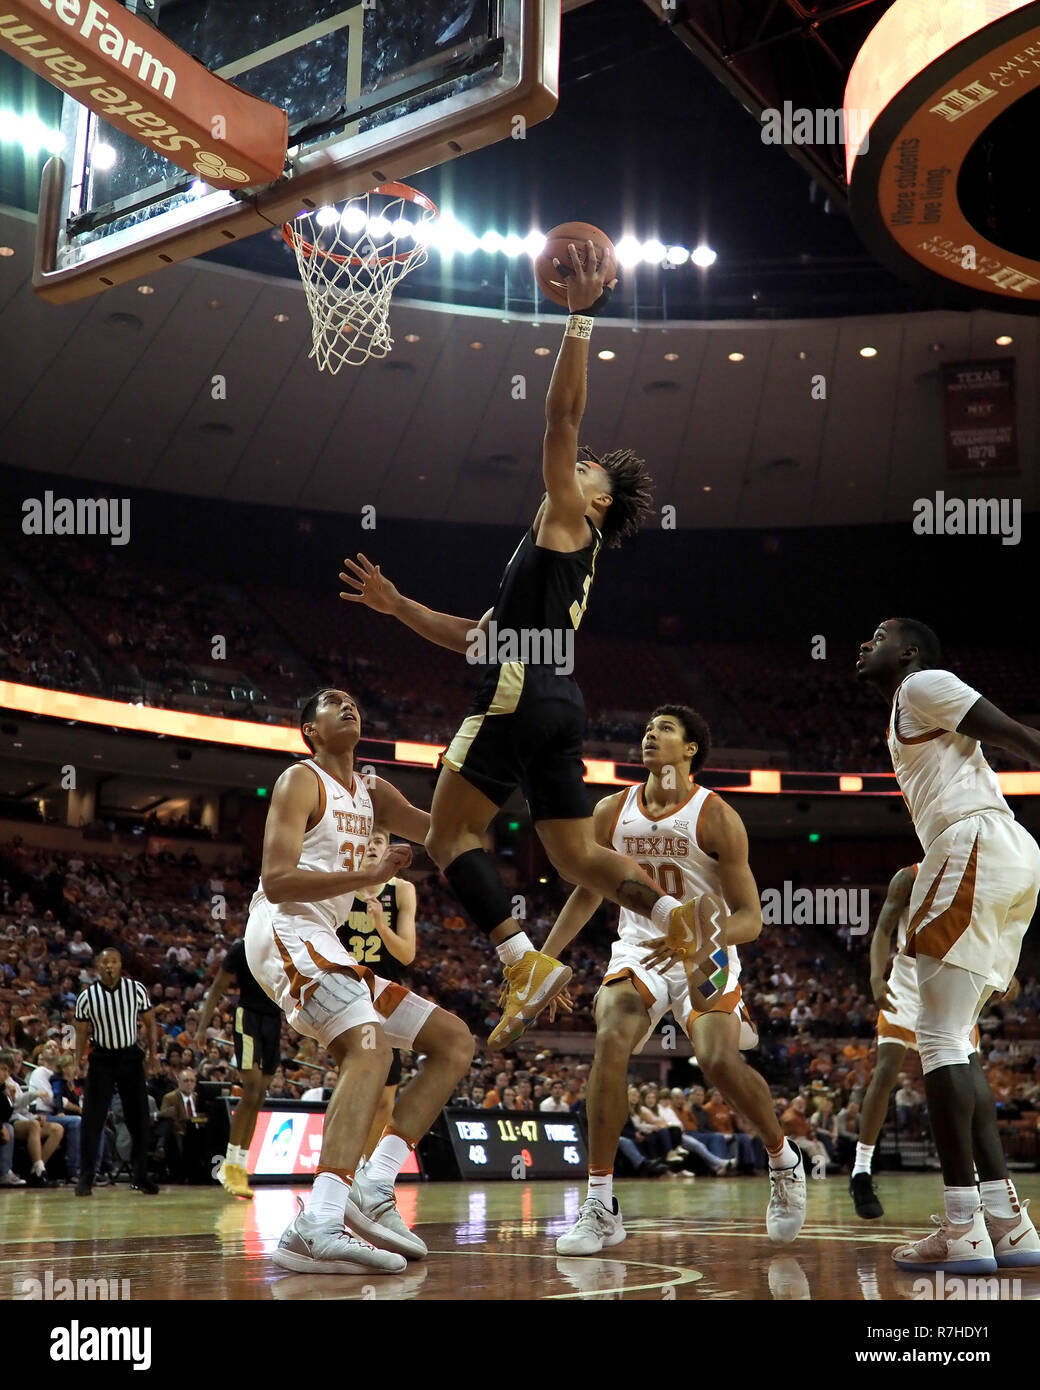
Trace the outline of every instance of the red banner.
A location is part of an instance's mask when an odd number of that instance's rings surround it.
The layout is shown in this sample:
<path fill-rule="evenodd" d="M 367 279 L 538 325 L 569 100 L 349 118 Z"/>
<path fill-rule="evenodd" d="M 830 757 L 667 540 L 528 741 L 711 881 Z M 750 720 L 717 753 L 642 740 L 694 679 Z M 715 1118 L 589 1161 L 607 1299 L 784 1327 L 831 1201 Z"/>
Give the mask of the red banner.
<path fill-rule="evenodd" d="M 150 25 L 110 0 L 0 0 L 0 49 L 139 142 L 160 151 L 175 164 L 197 175 L 212 188 L 233 189 L 269 183 L 283 174 L 288 139 L 287 112 L 250 95 L 214 75 Z"/>
<path fill-rule="evenodd" d="M 949 471 L 953 473 L 1013 473 L 1019 471 L 1015 423 L 1015 361 L 1006 359 L 944 364 L 942 369 L 945 430 Z"/>

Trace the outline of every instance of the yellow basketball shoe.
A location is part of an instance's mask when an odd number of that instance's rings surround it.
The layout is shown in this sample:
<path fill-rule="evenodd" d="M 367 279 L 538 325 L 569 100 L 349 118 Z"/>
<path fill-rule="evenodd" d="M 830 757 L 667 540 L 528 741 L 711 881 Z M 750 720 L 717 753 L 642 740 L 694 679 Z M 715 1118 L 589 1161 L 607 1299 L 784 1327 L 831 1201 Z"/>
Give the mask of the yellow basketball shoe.
<path fill-rule="evenodd" d="M 554 958 L 534 950 L 529 950 L 518 961 L 504 968 L 505 983 L 500 1000 L 502 1018 L 489 1037 L 487 1051 L 503 1050 L 517 1040 L 551 1001 L 565 989 L 572 976 L 572 970 Z"/>
<path fill-rule="evenodd" d="M 239 1165 L 229 1164 L 225 1161 L 221 1168 L 219 1176 L 221 1183 L 230 1194 L 249 1200 L 253 1200 L 254 1194 L 249 1184 L 247 1171 Z"/>

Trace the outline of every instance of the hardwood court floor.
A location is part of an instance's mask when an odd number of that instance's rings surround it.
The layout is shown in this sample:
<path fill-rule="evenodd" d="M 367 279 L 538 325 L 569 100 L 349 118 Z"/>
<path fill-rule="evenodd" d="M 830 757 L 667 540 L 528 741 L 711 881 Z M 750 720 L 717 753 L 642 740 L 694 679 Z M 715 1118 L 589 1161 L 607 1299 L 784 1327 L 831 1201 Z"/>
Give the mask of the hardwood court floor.
<path fill-rule="evenodd" d="M 616 1184 L 629 1238 L 597 1258 L 559 1258 L 554 1239 L 570 1225 L 584 1195 L 584 1184 L 569 1182 L 403 1184 L 398 1203 L 404 1219 L 417 1227 L 430 1249 L 429 1257 L 398 1276 L 339 1277 L 286 1274 L 265 1257 L 294 1213 L 294 1188 L 260 1187 L 252 1203 L 230 1198 L 218 1187 L 169 1187 L 156 1197 L 144 1197 L 123 1186 L 98 1188 L 90 1200 L 75 1198 L 72 1189 L 0 1192 L 0 1299 L 24 1297 L 23 1279 L 128 1279 L 131 1299 L 607 1299 L 786 1299 L 913 1300 L 915 1276 L 899 1271 L 889 1257 L 894 1244 L 929 1230 L 928 1214 L 942 1206 L 939 1175 L 892 1173 L 877 1180 L 886 1216 L 872 1223 L 856 1219 L 843 1176 L 809 1183 L 808 1221 L 796 1243 L 784 1248 L 773 1247 L 763 1228 L 768 1185 L 764 1178 L 623 1181 Z M 1040 1272 L 1007 1271 L 1005 1297 L 1040 1300 Z M 1017 1189 L 1040 1209 L 1040 1174 L 1017 1175 Z"/>

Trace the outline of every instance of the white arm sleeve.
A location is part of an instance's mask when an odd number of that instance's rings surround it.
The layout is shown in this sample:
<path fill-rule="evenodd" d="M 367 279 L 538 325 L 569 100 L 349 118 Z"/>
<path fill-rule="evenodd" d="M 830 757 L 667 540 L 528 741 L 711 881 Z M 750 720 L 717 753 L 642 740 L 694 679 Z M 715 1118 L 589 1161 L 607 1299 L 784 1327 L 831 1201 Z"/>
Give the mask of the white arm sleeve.
<path fill-rule="evenodd" d="M 904 705 L 924 724 L 954 732 L 965 715 L 981 697 L 979 692 L 968 685 L 951 672 L 943 670 L 925 670 L 908 677 L 900 690 L 900 703 Z"/>

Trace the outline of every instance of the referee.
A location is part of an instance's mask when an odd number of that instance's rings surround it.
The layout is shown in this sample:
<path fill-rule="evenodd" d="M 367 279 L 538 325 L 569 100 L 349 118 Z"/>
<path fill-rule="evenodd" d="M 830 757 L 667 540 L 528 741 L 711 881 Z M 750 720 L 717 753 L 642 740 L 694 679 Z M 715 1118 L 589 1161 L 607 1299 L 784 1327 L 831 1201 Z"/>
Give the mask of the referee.
<path fill-rule="evenodd" d="M 76 1073 L 81 1076 L 84 1051 L 92 1030 L 89 1071 L 86 1080 L 82 1128 L 80 1173 L 75 1195 L 90 1197 L 98 1146 L 114 1088 L 118 1089 L 132 1143 L 133 1188 L 146 1194 L 157 1194 L 160 1188 L 147 1177 L 149 1118 L 143 1054 L 137 1042 L 139 1016 L 143 1014 L 148 1037 L 147 1061 L 153 1064 L 157 1053 L 157 1028 L 148 993 L 141 983 L 121 978 L 121 957 L 115 949 L 109 947 L 98 956 L 99 979 L 80 994 L 75 1005 Z"/>

